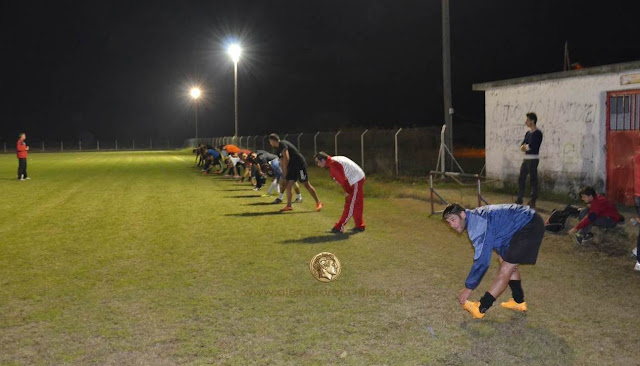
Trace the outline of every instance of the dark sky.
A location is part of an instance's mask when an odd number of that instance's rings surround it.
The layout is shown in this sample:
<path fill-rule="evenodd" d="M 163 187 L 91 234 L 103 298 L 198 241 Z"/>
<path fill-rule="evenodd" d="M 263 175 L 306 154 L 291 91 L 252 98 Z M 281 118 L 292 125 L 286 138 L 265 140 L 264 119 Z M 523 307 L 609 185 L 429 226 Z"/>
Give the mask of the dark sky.
<path fill-rule="evenodd" d="M 17 131 L 26 131 L 31 138 L 55 139 L 94 136 L 100 139 L 123 138 L 186 138 L 195 135 L 194 107 L 187 95 L 190 84 L 200 83 L 207 94 L 198 107 L 199 136 L 233 135 L 233 64 L 224 50 L 230 39 L 240 39 L 245 51 L 238 67 L 239 101 L 239 135 L 252 135 L 273 132 L 307 132 L 351 127 L 380 128 L 442 125 L 443 121 L 440 0 L 387 0 L 135 1 L 87 1 L 2 1 L 0 20 L 2 51 L 2 84 L 0 140 L 13 141 Z M 563 70 L 564 41 L 568 40 L 572 59 L 587 67 L 640 59 L 638 6 L 613 2 L 600 2 L 596 5 L 564 1 L 505 1 L 451 0 L 450 10 L 454 124 L 466 130 L 484 131 L 484 93 L 471 91 L 471 84 Z M 463 141 L 483 145 L 483 134 L 473 133 L 479 141 Z"/>

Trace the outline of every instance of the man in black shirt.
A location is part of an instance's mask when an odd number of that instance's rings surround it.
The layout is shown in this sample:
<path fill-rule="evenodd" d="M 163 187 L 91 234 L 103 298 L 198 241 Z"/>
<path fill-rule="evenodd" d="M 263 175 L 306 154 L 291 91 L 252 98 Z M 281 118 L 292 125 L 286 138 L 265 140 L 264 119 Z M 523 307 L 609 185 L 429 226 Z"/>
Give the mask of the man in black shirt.
<path fill-rule="evenodd" d="M 304 158 L 293 144 L 285 140 L 281 140 L 277 134 L 270 134 L 269 141 L 272 147 L 276 148 L 276 153 L 279 157 L 283 174 L 285 178 L 285 187 L 287 195 L 287 205 L 279 211 L 283 212 L 292 210 L 291 202 L 292 200 L 292 186 L 297 180 L 304 185 L 316 202 L 316 211 L 320 211 L 323 205 L 318 198 L 315 190 L 308 180 L 307 169 L 307 165 Z"/>
<path fill-rule="evenodd" d="M 527 175 L 530 175 L 531 193 L 531 198 L 528 204 L 531 208 L 535 208 L 538 195 L 538 180 L 537 169 L 539 162 L 539 151 L 543 136 L 542 132 L 536 128 L 537 116 L 535 113 L 527 113 L 525 124 L 531 130 L 526 133 L 520 148 L 525 154 L 521 167 L 518 182 L 518 190 L 516 204 L 522 204 L 526 183 Z"/>

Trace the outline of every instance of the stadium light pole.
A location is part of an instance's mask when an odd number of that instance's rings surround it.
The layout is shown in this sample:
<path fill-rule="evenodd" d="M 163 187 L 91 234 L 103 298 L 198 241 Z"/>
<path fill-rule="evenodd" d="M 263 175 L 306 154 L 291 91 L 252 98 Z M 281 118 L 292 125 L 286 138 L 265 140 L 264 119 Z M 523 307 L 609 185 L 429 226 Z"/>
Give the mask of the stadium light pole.
<path fill-rule="evenodd" d="M 234 43 L 229 46 L 227 51 L 231 58 L 234 64 L 234 127 L 235 125 L 234 134 L 234 141 L 238 134 L 238 95 L 237 72 L 237 67 L 242 51 L 241 47 L 238 43 Z"/>
<path fill-rule="evenodd" d="M 192 87 L 190 90 L 190 95 L 193 100 L 194 100 L 195 106 L 195 133 L 196 145 L 198 142 L 198 109 L 197 111 L 198 105 L 198 100 L 200 97 L 202 93 L 200 88 L 198 87 Z"/>

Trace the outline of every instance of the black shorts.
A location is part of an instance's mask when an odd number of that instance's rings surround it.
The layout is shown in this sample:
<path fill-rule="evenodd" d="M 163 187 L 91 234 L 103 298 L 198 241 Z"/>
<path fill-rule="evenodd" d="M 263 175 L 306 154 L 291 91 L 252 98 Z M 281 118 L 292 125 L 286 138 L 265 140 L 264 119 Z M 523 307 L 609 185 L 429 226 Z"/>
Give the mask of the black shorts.
<path fill-rule="evenodd" d="M 301 162 L 297 162 L 291 161 L 288 165 L 285 180 L 298 181 L 304 183 L 308 181 L 307 167 L 305 163 Z"/>
<path fill-rule="evenodd" d="M 536 264 L 538 254 L 545 230 L 545 226 L 544 221 L 538 213 L 534 213 L 531 221 L 514 234 L 509 244 L 509 247 L 502 259 L 507 262 L 517 264 Z"/>

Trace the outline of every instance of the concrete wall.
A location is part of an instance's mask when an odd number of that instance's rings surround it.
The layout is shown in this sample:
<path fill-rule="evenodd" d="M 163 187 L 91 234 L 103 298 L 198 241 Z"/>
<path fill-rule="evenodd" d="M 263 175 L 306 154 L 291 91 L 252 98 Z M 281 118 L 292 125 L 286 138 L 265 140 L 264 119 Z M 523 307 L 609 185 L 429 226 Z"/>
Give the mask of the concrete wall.
<path fill-rule="evenodd" d="M 535 112 L 538 117 L 537 127 L 544 133 L 540 152 L 541 158 L 538 170 L 542 189 L 562 193 L 574 194 L 581 185 L 587 184 L 594 185 L 598 191 L 606 191 L 606 92 L 610 91 L 640 88 L 640 84 L 621 85 L 619 73 L 572 77 L 491 88 L 485 90 L 486 130 L 486 170 L 489 177 L 516 183 L 523 155 L 519 148 L 527 130 L 525 125 L 526 113 Z M 638 69 L 624 74 L 638 73 Z"/>

